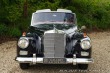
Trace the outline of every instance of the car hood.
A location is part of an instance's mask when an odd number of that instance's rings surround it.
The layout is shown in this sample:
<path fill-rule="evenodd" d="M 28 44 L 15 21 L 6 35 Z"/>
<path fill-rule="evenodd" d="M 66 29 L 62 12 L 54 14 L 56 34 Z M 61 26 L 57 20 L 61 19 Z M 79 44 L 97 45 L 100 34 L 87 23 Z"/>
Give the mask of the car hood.
<path fill-rule="evenodd" d="M 44 36 L 46 33 L 62 33 L 66 34 L 71 37 L 78 29 L 76 25 L 75 27 L 73 27 L 67 30 L 59 30 L 55 28 L 52 30 L 48 30 L 44 32 Z"/>

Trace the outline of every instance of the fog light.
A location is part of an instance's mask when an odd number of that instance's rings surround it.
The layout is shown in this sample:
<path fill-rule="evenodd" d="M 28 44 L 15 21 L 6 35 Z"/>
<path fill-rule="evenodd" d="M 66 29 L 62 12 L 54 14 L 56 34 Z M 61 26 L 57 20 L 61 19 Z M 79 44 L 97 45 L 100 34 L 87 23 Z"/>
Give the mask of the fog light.
<path fill-rule="evenodd" d="M 22 55 L 27 55 L 29 53 L 26 51 L 20 51 L 19 54 Z"/>
<path fill-rule="evenodd" d="M 81 52 L 81 56 L 89 56 L 89 52 Z"/>

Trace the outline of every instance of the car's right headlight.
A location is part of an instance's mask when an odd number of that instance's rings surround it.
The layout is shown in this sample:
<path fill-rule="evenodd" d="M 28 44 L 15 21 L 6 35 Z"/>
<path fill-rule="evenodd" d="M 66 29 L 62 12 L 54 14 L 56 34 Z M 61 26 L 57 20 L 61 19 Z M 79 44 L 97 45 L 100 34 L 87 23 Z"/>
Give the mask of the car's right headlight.
<path fill-rule="evenodd" d="M 27 48 L 29 44 L 29 38 L 28 40 L 25 36 L 24 38 L 20 38 L 18 42 L 18 46 L 23 49 Z"/>
<path fill-rule="evenodd" d="M 80 44 L 82 49 L 86 50 L 90 48 L 91 46 L 91 44 L 89 40 L 83 40 L 83 42 L 82 40 Z"/>

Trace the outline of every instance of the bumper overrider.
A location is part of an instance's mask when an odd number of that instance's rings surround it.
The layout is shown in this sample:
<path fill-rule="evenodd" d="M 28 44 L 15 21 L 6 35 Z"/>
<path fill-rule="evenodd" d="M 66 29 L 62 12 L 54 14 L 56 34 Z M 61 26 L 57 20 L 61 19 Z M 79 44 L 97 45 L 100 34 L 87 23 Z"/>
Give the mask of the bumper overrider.
<path fill-rule="evenodd" d="M 36 57 L 36 54 L 33 54 L 33 57 L 16 57 L 16 59 L 15 60 L 20 63 L 28 63 L 37 64 L 38 63 L 45 64 L 44 61 L 45 58 L 41 57 Z M 92 58 L 76 58 L 76 55 L 74 53 L 73 58 L 63 58 L 65 59 L 65 63 L 62 64 L 74 64 L 72 65 L 81 64 L 89 64 L 94 62 Z M 58 64 L 60 64 L 59 62 Z M 51 62 L 51 64 L 52 64 L 52 63 Z"/>

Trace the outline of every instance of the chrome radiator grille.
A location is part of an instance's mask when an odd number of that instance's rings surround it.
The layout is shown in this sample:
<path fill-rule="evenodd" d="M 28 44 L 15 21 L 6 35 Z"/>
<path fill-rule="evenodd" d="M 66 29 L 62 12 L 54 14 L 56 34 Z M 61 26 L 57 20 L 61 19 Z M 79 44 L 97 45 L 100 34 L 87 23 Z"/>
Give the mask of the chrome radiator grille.
<path fill-rule="evenodd" d="M 65 51 L 65 43 L 66 45 L 65 41 L 66 43 L 65 38 L 65 34 L 61 33 L 46 33 L 44 36 L 44 56 L 47 58 L 60 58 L 58 57 L 63 58 L 64 57 Z"/>

